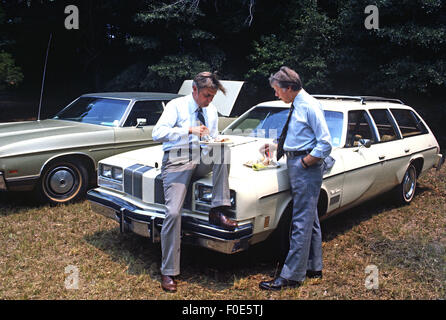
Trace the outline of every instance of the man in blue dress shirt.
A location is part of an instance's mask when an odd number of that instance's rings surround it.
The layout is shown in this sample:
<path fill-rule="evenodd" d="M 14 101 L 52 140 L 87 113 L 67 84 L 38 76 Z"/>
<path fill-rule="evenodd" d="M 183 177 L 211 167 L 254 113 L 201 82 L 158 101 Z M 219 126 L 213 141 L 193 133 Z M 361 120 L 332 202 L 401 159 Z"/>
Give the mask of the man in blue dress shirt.
<path fill-rule="evenodd" d="M 161 268 L 162 279 L 161 284 L 163 289 L 170 292 L 176 291 L 177 286 L 174 277 L 180 273 L 181 217 L 181 212 L 190 182 L 193 177 L 201 177 L 213 171 L 213 186 L 211 208 L 209 215 L 209 222 L 231 231 L 237 227 L 237 223 L 225 215 L 227 208 L 231 206 L 229 185 L 228 180 L 230 167 L 229 162 L 230 155 L 227 147 L 222 152 L 217 148 L 211 151 L 205 145 L 201 146 L 199 142 L 205 135 L 215 139 L 218 134 L 218 113 L 216 108 L 211 102 L 219 89 L 225 94 L 225 90 L 214 73 L 203 72 L 194 77 L 192 94 L 172 100 L 166 106 L 152 133 L 153 140 L 163 142 L 164 154 L 161 171 L 163 183 L 166 210 L 161 232 L 162 263 Z"/>
<path fill-rule="evenodd" d="M 284 288 L 300 286 L 306 277 L 315 278 L 322 278 L 322 246 L 321 231 L 318 217 L 317 206 L 319 194 L 322 182 L 323 169 L 322 162 L 331 152 L 331 139 L 322 108 L 320 103 L 303 89 L 299 75 L 293 70 L 287 67 L 282 67 L 279 71 L 270 77 L 269 81 L 277 97 L 286 103 L 291 103 L 290 111 L 285 125 L 277 144 L 269 144 L 262 147 L 260 151 L 263 153 L 267 151 L 272 152 L 276 150 L 278 159 L 283 155 L 287 156 L 287 165 L 293 203 L 290 240 L 290 247 L 279 277 L 269 281 L 260 282 L 260 288 L 266 290 L 280 290 Z"/>

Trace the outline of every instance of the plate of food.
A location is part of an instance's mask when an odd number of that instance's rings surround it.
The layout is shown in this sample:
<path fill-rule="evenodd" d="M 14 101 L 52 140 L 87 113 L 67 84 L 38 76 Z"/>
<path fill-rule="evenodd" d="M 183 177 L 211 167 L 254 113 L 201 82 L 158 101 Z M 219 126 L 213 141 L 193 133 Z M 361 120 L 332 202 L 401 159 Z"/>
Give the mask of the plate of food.
<path fill-rule="evenodd" d="M 228 138 L 218 137 L 214 139 L 209 137 L 210 138 L 203 137 L 206 138 L 198 143 L 210 146 L 218 146 L 222 145 L 231 144 L 234 142 Z"/>
<path fill-rule="evenodd" d="M 255 160 L 250 160 L 244 163 L 244 165 L 251 168 L 256 171 L 268 169 L 272 169 L 280 167 L 280 164 L 276 161 L 270 158 L 268 158 L 262 157 L 262 158 Z"/>

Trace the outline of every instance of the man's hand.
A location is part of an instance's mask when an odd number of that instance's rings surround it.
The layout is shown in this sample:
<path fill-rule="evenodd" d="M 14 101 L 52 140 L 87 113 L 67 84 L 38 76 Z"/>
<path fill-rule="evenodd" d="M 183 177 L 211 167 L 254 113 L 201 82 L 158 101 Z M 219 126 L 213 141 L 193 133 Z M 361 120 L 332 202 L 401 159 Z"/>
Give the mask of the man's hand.
<path fill-rule="evenodd" d="M 260 147 L 259 152 L 264 156 L 268 158 L 272 158 L 274 153 L 277 149 L 277 144 L 271 143 L 269 144 L 265 144 Z"/>
<path fill-rule="evenodd" d="M 189 128 L 189 134 L 191 134 L 196 135 L 200 137 L 202 136 L 209 135 L 210 131 L 209 130 L 206 126 L 202 125 L 198 126 Z"/>
<path fill-rule="evenodd" d="M 321 158 L 315 157 L 310 154 L 307 154 L 306 156 L 301 159 L 301 160 L 303 163 L 304 167 L 308 168 L 309 167 L 315 164 L 321 160 Z"/>

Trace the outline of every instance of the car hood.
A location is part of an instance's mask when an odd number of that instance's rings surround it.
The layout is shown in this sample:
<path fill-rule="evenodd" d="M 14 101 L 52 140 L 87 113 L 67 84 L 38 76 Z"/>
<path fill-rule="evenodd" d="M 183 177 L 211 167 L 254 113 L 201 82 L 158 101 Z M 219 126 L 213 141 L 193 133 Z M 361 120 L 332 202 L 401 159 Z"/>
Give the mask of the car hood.
<path fill-rule="evenodd" d="M 237 193 L 238 207 L 240 214 L 239 218 L 248 217 L 252 212 L 252 208 L 246 206 L 253 203 L 242 199 L 253 197 L 258 197 L 277 193 L 289 189 L 289 185 L 287 175 L 287 167 L 284 159 L 280 159 L 280 167 L 258 171 L 244 165 L 245 161 L 258 159 L 261 155 L 259 151 L 260 146 L 271 139 L 224 135 L 234 141 L 231 147 L 231 160 L 229 182 L 229 187 Z M 101 160 L 100 163 L 120 167 L 124 169 L 124 188 L 125 196 L 135 200 L 139 199 L 143 202 L 148 204 L 155 203 L 164 203 L 160 197 L 160 193 L 162 189 L 162 181 L 160 185 L 161 167 L 163 155 L 162 145 L 150 147 L 123 153 Z M 212 185 L 212 175 L 211 173 L 194 182 L 195 184 L 200 183 L 207 185 Z M 106 181 L 99 181 L 99 186 L 109 188 Z M 147 170 L 147 167 L 156 168 Z M 193 184 L 188 187 L 193 189 Z"/>
<path fill-rule="evenodd" d="M 219 90 L 213 99 L 212 103 L 217 109 L 220 114 L 227 117 L 230 116 L 231 112 L 233 108 L 237 98 L 244 83 L 243 81 L 238 81 L 220 80 L 221 83 L 226 90 L 226 94 L 224 94 Z M 192 80 L 185 80 L 182 85 L 178 93 L 178 94 L 187 95 L 192 93 Z"/>
<path fill-rule="evenodd" d="M 49 120 L 6 123 L 0 124 L 0 157 L 10 156 L 18 154 L 23 154 L 51 149 L 85 146 L 90 145 L 95 141 L 101 141 L 101 143 L 112 143 L 114 139 L 113 128 L 102 126 L 61 120 L 57 120 L 47 119 Z"/>
<path fill-rule="evenodd" d="M 260 148 L 264 143 L 273 141 L 271 139 L 226 135 L 224 136 L 228 138 L 233 142 L 230 146 L 231 152 L 231 162 L 230 177 L 238 179 L 245 176 L 247 172 L 254 170 L 244 165 L 247 161 L 260 159 L 262 155 L 258 152 Z M 101 162 L 114 165 L 119 165 L 125 168 L 137 164 L 158 168 L 161 168 L 163 154 L 162 145 L 157 145 L 157 146 L 140 149 L 127 152 L 104 159 Z M 280 161 L 281 168 L 286 167 L 286 163 L 283 157 Z M 264 170 L 265 171 L 271 171 L 276 169 Z"/>

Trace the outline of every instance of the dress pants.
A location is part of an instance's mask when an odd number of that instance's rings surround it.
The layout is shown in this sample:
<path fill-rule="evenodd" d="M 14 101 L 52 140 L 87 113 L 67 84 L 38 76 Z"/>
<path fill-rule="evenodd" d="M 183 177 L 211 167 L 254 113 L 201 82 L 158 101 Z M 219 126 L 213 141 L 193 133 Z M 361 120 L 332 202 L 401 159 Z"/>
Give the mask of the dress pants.
<path fill-rule="evenodd" d="M 162 256 L 161 273 L 164 275 L 175 276 L 180 273 L 181 220 L 181 213 L 187 191 L 192 178 L 200 178 L 213 171 L 213 187 L 211 207 L 226 206 L 230 206 L 230 193 L 228 180 L 230 167 L 229 161 L 230 157 L 230 153 L 229 148 L 225 148 L 220 152 L 216 152 L 218 159 L 211 158 L 196 150 L 192 153 L 184 152 L 178 156 L 176 151 L 165 152 L 162 165 L 162 175 L 166 210 L 161 232 L 161 246 Z"/>
<path fill-rule="evenodd" d="M 293 201 L 293 209 L 291 223 L 290 248 L 281 272 L 281 277 L 289 280 L 298 281 L 304 281 L 307 270 L 319 271 L 322 270 L 322 245 L 321 232 L 318 215 L 317 208 L 318 199 L 322 182 L 323 169 L 322 164 L 316 164 L 308 168 L 304 168 L 301 162 L 302 156 L 298 156 L 287 159 L 288 172 Z"/>

